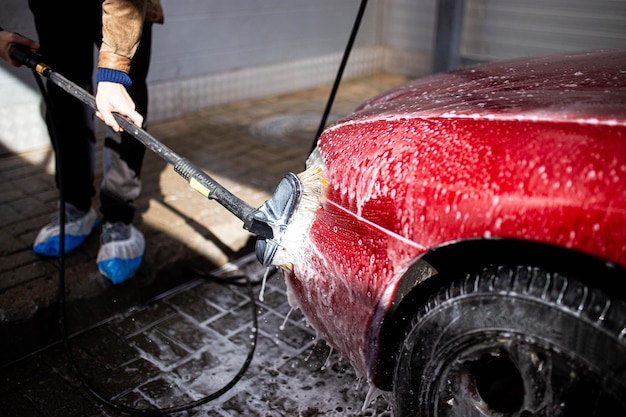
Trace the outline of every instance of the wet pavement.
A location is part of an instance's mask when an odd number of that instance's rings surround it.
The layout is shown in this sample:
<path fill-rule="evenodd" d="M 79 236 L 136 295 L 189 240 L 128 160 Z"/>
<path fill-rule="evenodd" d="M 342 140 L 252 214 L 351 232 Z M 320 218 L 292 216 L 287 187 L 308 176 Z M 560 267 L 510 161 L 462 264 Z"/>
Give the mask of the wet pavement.
<path fill-rule="evenodd" d="M 61 315 L 58 303 L 59 261 L 37 257 L 30 248 L 36 233 L 55 209 L 57 196 L 53 184 L 51 150 L 43 150 L 0 158 L 0 372 L 0 416 L 122 416 L 131 409 L 183 408 L 223 389 L 223 395 L 187 411 L 177 411 L 172 415 L 245 416 L 392 416 L 385 399 L 375 396 L 366 401 L 369 388 L 339 353 L 332 351 L 296 311 L 290 310 L 280 272 L 263 268 L 252 254 L 254 240 L 242 227 L 241 222 L 214 201 L 205 200 L 156 155 L 147 152 L 142 174 L 144 189 L 138 202 L 139 214 L 136 226 L 145 234 L 147 245 L 144 261 L 136 277 L 115 287 L 99 274 L 95 264 L 99 229 L 81 247 L 64 259 L 65 313 Z M 284 173 L 302 171 L 316 128 L 313 115 L 321 116 L 330 85 L 311 90 L 214 107 L 171 121 L 156 123 L 148 127 L 153 136 L 201 168 L 234 194 L 256 208 L 269 198 Z M 400 77 L 381 74 L 343 82 L 332 111 L 334 118 L 350 113 L 362 100 L 405 81 Z M 256 347 L 248 369 L 231 388 L 228 384 L 245 363 L 256 334 Z M 110 407 L 89 391 L 89 387 L 118 406 Z M 59 323 L 63 323 L 69 336 L 67 346 L 63 344 Z M 80 373 L 69 363 L 69 350 Z"/>
<path fill-rule="evenodd" d="M 68 344 L 78 368 L 89 386 L 104 398 L 124 407 L 145 409 L 180 408 L 219 391 L 235 377 L 246 362 L 256 332 L 256 347 L 252 361 L 240 380 L 217 399 L 187 412 L 177 412 L 172 415 L 254 416 L 390 416 L 386 402 L 381 398 L 362 409 L 368 390 L 367 384 L 357 378 L 349 364 L 321 340 L 296 311 L 290 313 L 283 280 L 277 272 L 264 279 L 266 272 L 253 257 L 247 256 L 216 273 L 222 280 L 211 279 L 209 274 L 195 274 L 195 278 L 150 302 L 132 308 L 90 328 L 73 334 Z M 87 391 L 68 362 L 66 347 L 60 342 L 2 369 L 2 388 L 0 392 L 0 415 L 7 416 L 113 416 L 124 413 L 103 404 Z M 250 277 L 253 294 L 251 298 L 247 286 L 241 276 Z M 258 311 L 255 325 L 253 311 Z"/>

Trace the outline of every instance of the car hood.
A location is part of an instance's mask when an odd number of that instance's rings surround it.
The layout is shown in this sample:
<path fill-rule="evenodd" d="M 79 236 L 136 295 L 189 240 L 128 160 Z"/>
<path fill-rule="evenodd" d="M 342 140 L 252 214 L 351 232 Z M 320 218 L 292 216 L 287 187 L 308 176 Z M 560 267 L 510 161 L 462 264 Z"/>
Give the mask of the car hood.
<path fill-rule="evenodd" d="M 625 227 L 626 209 L 626 50 L 603 50 L 486 64 L 419 79 L 368 100 L 353 114 L 328 128 L 320 139 L 319 148 L 326 166 L 330 187 L 328 199 L 356 216 L 427 248 L 458 239 L 481 237 L 506 237 L 540 241 L 578 249 L 626 265 Z"/>
<path fill-rule="evenodd" d="M 626 83 L 626 49 L 620 50 L 601 50 L 548 56 L 531 59 L 520 59 L 482 65 L 434 75 L 419 79 L 377 96 L 363 103 L 344 123 L 373 118 L 426 117 L 459 118 L 465 117 L 474 118 L 529 120 L 570 121 L 589 123 L 626 124 L 626 95 L 624 91 Z"/>

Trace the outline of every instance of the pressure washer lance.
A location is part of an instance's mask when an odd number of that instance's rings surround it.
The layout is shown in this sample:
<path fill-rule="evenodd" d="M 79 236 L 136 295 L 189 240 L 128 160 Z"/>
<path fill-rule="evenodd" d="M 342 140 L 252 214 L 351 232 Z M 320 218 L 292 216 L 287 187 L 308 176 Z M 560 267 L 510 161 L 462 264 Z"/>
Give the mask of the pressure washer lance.
<path fill-rule="evenodd" d="M 243 228 L 259 238 L 256 243 L 256 254 L 259 261 L 266 266 L 273 265 L 272 261 L 280 244 L 281 238 L 298 207 L 303 193 L 303 184 L 298 176 L 290 172 L 283 177 L 271 198 L 260 207 L 256 209 L 234 195 L 203 171 L 187 159 L 181 157 L 155 138 L 125 117 L 117 113 L 113 113 L 114 118 L 122 128 L 167 162 L 173 166 L 175 171 L 185 179 L 191 187 L 208 199 L 215 200 L 243 222 Z M 43 62 L 43 57 L 34 53 L 20 45 L 13 45 L 10 49 L 11 58 L 21 63 L 52 82 L 93 109 L 97 110 L 94 96 L 52 69 Z"/>

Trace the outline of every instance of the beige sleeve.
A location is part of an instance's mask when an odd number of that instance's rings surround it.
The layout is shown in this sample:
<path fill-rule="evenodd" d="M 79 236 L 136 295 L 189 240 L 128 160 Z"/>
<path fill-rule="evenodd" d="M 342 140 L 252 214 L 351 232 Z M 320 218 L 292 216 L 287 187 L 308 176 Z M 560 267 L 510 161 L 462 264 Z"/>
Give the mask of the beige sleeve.
<path fill-rule="evenodd" d="M 146 13 L 147 0 L 104 0 L 102 5 L 103 9 L 102 20 L 102 33 L 103 39 L 98 60 L 98 67 L 110 68 L 128 73 L 130 69 L 132 59 L 140 42 L 142 31 Z"/>

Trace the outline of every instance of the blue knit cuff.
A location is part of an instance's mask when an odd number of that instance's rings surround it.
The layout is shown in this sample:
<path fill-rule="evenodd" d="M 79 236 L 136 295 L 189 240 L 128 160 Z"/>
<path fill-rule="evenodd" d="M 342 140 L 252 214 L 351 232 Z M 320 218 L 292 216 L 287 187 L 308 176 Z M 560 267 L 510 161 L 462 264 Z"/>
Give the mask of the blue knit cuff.
<path fill-rule="evenodd" d="M 106 68 L 99 67 L 96 76 L 96 82 L 109 82 L 118 83 L 123 85 L 128 88 L 132 86 L 132 81 L 128 74 L 122 71 Z"/>

